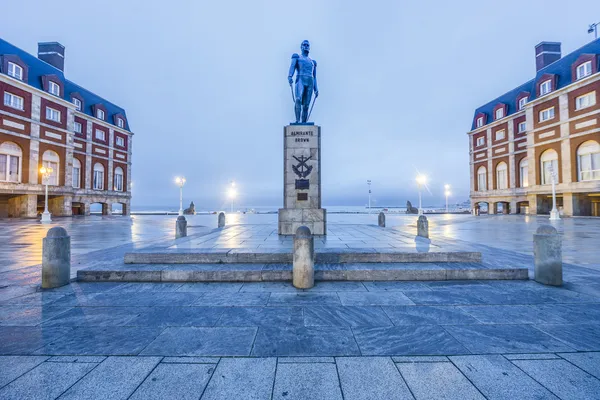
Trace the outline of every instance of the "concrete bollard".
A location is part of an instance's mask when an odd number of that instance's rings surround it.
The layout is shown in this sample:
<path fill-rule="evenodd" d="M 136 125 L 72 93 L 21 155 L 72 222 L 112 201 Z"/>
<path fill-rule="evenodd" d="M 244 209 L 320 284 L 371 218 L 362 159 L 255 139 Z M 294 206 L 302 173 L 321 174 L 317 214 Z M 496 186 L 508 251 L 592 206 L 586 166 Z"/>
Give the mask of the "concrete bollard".
<path fill-rule="evenodd" d="M 378 216 L 378 225 L 381 227 L 385 227 L 386 221 L 385 214 L 382 212 L 380 212 Z"/>
<path fill-rule="evenodd" d="M 309 228 L 305 226 L 301 226 L 296 231 L 294 238 L 293 269 L 293 286 L 299 289 L 308 289 L 314 287 L 314 238 Z"/>
<path fill-rule="evenodd" d="M 425 238 L 429 238 L 429 233 L 427 216 L 422 215 L 418 217 L 417 226 L 417 236 L 423 237 Z"/>
<path fill-rule="evenodd" d="M 226 221 L 225 213 L 224 212 L 220 212 L 218 215 L 218 228 L 222 228 L 225 227 Z"/>
<path fill-rule="evenodd" d="M 176 239 L 184 237 L 188 236 L 187 235 L 187 221 L 185 217 L 183 216 L 178 216 L 176 223 Z"/>
<path fill-rule="evenodd" d="M 42 271 L 42 288 L 55 288 L 69 284 L 70 280 L 71 256 L 70 237 L 65 229 L 61 227 L 53 227 L 48 231 L 47 236 L 43 238 Z"/>
<path fill-rule="evenodd" d="M 556 229 L 549 225 L 543 225 L 539 227 L 534 235 L 534 280 L 545 285 L 561 286 L 563 282 L 562 275 L 562 249 L 561 238 Z"/>

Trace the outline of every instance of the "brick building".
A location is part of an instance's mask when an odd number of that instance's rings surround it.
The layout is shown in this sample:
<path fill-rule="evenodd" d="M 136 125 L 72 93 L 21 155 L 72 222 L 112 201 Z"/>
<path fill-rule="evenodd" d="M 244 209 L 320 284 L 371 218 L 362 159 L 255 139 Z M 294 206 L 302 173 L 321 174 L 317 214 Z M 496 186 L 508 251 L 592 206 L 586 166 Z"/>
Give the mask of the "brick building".
<path fill-rule="evenodd" d="M 48 207 L 53 216 L 89 215 L 91 203 L 101 203 L 103 214 L 110 214 L 113 204 L 121 203 L 124 215 L 129 214 L 131 194 L 130 190 L 132 133 L 124 110 L 89 91 L 66 79 L 63 73 L 65 50 L 59 43 L 38 43 L 38 58 L 0 39 L 0 92 L 3 100 L 0 104 L 0 217 L 36 217 L 44 208 L 44 181 L 39 171 L 42 166 L 51 167 L 54 171 L 48 179 L 49 187 Z"/>
<path fill-rule="evenodd" d="M 470 197 L 472 207 L 477 211 L 485 203 L 490 213 L 515 213 L 548 214 L 552 207 L 552 171 L 556 171 L 557 206 L 562 215 L 600 216 L 600 76 L 599 72 L 600 38 L 561 58 L 561 44 L 554 42 L 542 42 L 535 47 L 536 63 L 536 74 L 534 78 L 490 102 L 476 109 L 469 135 L 470 163 Z"/>

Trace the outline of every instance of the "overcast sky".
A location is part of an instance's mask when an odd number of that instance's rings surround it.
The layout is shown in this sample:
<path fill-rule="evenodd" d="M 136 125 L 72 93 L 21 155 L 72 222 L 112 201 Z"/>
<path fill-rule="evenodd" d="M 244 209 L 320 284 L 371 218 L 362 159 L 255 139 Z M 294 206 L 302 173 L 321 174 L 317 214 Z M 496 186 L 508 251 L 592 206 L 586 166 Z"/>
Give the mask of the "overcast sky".
<path fill-rule="evenodd" d="M 184 202 L 194 201 L 199 208 L 213 208 L 228 204 L 225 195 L 229 180 L 236 180 L 240 193 L 239 205 L 248 206 L 282 206 L 282 129 L 295 118 L 287 78 L 290 58 L 305 38 L 311 41 L 311 57 L 317 61 L 320 94 L 311 119 L 322 126 L 322 189 L 324 205 L 364 205 L 367 201 L 367 178 L 373 181 L 373 198 L 377 205 L 404 205 L 407 199 L 417 202 L 416 170 L 428 175 L 430 192 L 424 195 L 424 204 L 443 204 L 443 184 L 451 184 L 454 201 L 469 199 L 469 167 L 467 135 L 475 108 L 534 77 L 534 46 L 541 41 L 561 41 L 564 55 L 594 39 L 587 32 L 588 24 L 600 21 L 600 0 L 581 0 L 571 5 L 562 0 L 449 1 L 259 1 L 127 1 L 105 0 L 96 3 L 77 0 L 53 2 L 24 0 L 2 2 L 1 37 L 36 55 L 38 41 L 58 41 L 66 47 L 65 72 L 68 78 L 126 109 L 133 133 L 133 207 L 178 205 L 178 190 L 173 181 L 176 175 L 185 175 Z"/>

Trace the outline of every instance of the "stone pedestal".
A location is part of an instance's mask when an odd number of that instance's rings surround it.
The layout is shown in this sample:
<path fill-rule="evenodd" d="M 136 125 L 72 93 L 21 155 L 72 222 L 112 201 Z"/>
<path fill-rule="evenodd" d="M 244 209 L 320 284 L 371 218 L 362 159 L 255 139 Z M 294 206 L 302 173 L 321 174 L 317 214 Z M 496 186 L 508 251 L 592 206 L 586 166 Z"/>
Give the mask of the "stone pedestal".
<path fill-rule="evenodd" d="M 49 230 L 46 237 L 43 240 L 42 267 L 42 288 L 54 288 L 66 285 L 70 280 L 71 255 L 70 242 L 70 238 L 64 228 L 60 227 L 54 227 Z"/>
<path fill-rule="evenodd" d="M 319 126 L 308 124 L 294 124 L 284 127 L 284 208 L 279 209 L 278 220 L 278 234 L 283 235 L 294 235 L 299 226 L 305 226 L 315 235 L 326 235 L 326 210 L 321 208 L 321 143 L 320 139 L 321 131 Z"/>

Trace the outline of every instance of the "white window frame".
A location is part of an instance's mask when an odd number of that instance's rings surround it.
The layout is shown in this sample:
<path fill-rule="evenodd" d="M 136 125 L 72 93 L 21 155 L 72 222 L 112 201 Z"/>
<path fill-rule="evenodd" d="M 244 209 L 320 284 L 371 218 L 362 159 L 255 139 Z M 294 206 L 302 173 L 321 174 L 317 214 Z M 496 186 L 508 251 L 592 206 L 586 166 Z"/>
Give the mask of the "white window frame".
<path fill-rule="evenodd" d="M 578 181 L 582 182 L 587 181 L 596 181 L 600 180 L 600 147 L 597 142 L 591 140 L 581 144 L 577 150 L 577 171 Z M 591 169 L 583 171 L 582 166 L 584 158 L 585 160 L 586 158 Z M 594 148 L 594 150 L 589 150 L 585 147 Z"/>
<path fill-rule="evenodd" d="M 485 137 L 483 136 L 481 136 L 476 139 L 476 147 L 482 146 L 485 145 Z"/>
<path fill-rule="evenodd" d="M 79 160 L 73 157 L 72 187 L 77 189 L 81 188 L 81 164 Z M 76 166 L 76 164 L 77 163 L 80 165 Z"/>
<path fill-rule="evenodd" d="M 591 61 L 587 61 L 577 66 L 576 71 L 576 79 L 578 80 L 586 77 L 591 75 L 592 73 L 592 63 Z"/>
<path fill-rule="evenodd" d="M 483 126 L 483 117 L 478 117 L 476 121 L 476 127 L 478 128 Z"/>
<path fill-rule="evenodd" d="M 74 123 L 74 132 L 79 134 L 83 133 L 82 130 L 83 127 L 82 124 L 76 121 Z M 76 128 L 79 127 L 79 130 Z"/>
<path fill-rule="evenodd" d="M 477 183 L 478 183 L 477 187 L 477 191 L 486 191 L 487 189 L 487 169 L 483 166 L 477 169 Z"/>
<path fill-rule="evenodd" d="M 496 167 L 496 182 L 497 190 L 504 190 L 508 189 L 508 167 L 506 163 L 504 162 L 500 162 Z"/>
<path fill-rule="evenodd" d="M 46 119 L 56 122 L 61 122 L 61 112 L 58 110 L 54 109 L 50 107 L 46 107 Z"/>
<path fill-rule="evenodd" d="M 92 174 L 93 181 L 92 185 L 94 190 L 104 190 L 104 174 L 106 173 L 105 169 L 103 165 L 99 163 L 95 163 L 93 169 L 93 176 Z M 102 170 L 96 169 L 98 165 L 102 167 Z"/>
<path fill-rule="evenodd" d="M 60 96 L 61 95 L 60 90 L 60 85 L 53 81 L 49 81 L 48 84 L 48 92 L 56 96 Z"/>
<path fill-rule="evenodd" d="M 555 118 L 554 106 L 549 108 L 539 111 L 539 122 L 542 122 L 550 120 Z"/>
<path fill-rule="evenodd" d="M 0 155 L 5 156 L 5 167 L 6 175 L 5 179 L 0 179 L 0 182 L 21 183 L 22 175 L 22 165 L 23 153 L 21 148 L 15 143 L 7 141 L 0 144 Z M 15 157 L 17 160 L 17 171 L 15 180 L 10 179 L 11 175 L 11 161 Z M 1 149 L 3 145 L 5 148 Z"/>
<path fill-rule="evenodd" d="M 8 75 L 14 78 L 22 81 L 23 79 L 23 74 L 24 72 L 23 67 L 15 63 L 9 61 L 8 63 L 8 67 L 7 74 Z M 18 73 L 15 71 L 19 71 Z"/>
<path fill-rule="evenodd" d="M 550 173 L 549 175 L 549 166 L 553 166 L 554 169 L 557 174 L 557 184 L 559 183 L 558 180 L 559 173 L 558 168 L 559 168 L 558 161 L 558 153 L 554 150 L 546 150 L 542 155 L 540 160 L 541 172 L 541 185 L 550 185 L 552 182 L 552 178 Z"/>
<path fill-rule="evenodd" d="M 580 96 L 579 96 L 575 98 L 575 110 L 579 110 L 587 108 L 595 105 L 596 103 L 596 93 L 597 92 L 593 91 Z"/>
<path fill-rule="evenodd" d="M 526 131 L 526 122 L 524 121 L 525 122 L 520 122 L 518 125 L 518 133 L 521 133 Z M 522 129 L 520 128 L 523 127 Z"/>
<path fill-rule="evenodd" d="M 125 139 L 123 137 L 119 136 L 115 136 L 115 142 L 116 146 L 123 147 L 125 147 Z"/>
<path fill-rule="evenodd" d="M 101 109 L 97 109 L 96 112 L 96 118 L 103 120 L 105 120 L 105 112 Z"/>
<path fill-rule="evenodd" d="M 24 109 L 24 98 L 16 95 L 5 90 L 4 95 L 4 105 L 8 106 L 15 109 L 23 111 Z M 20 106 L 17 104 L 20 100 Z"/>
<path fill-rule="evenodd" d="M 120 128 L 124 128 L 124 120 L 121 118 L 117 118 L 117 126 Z"/>
<path fill-rule="evenodd" d="M 121 192 L 123 191 L 124 173 L 123 169 L 121 167 L 117 167 L 116 169 L 115 167 L 114 186 L 114 190 L 117 191 Z M 120 172 L 120 173 L 117 172 L 121 171 Z"/>
<path fill-rule="evenodd" d="M 77 98 L 73 97 L 72 99 L 72 103 L 76 106 L 76 110 L 78 111 L 82 111 L 82 101 Z"/>
<path fill-rule="evenodd" d="M 540 96 L 543 96 L 551 92 L 552 90 L 552 79 L 550 79 L 543 81 L 540 85 Z"/>
<path fill-rule="evenodd" d="M 98 129 L 96 129 L 94 135 L 95 139 L 103 141 L 106 141 L 106 132 L 102 130 Z M 101 137 L 99 137 L 99 133 L 101 133 Z"/>
<path fill-rule="evenodd" d="M 528 97 L 523 97 L 519 99 L 518 106 L 519 110 L 525 109 L 524 108 L 527 103 Z"/>
<path fill-rule="evenodd" d="M 42 156 L 42 165 L 48 168 L 48 167 L 52 168 L 52 174 L 47 177 L 46 179 L 42 179 L 42 183 L 45 184 L 47 179 L 48 185 L 53 186 L 59 186 L 59 176 L 60 160 L 60 156 L 55 152 L 51 150 L 46 150 Z"/>
<path fill-rule="evenodd" d="M 497 141 L 502 140 L 506 138 L 506 133 L 504 129 L 503 129 L 495 132 L 495 140 Z M 502 135 L 499 135 L 500 134 Z"/>
<path fill-rule="evenodd" d="M 527 158 L 523 158 L 520 162 L 519 165 L 520 183 L 520 187 L 524 188 L 529 186 L 528 181 L 528 162 Z"/>
<path fill-rule="evenodd" d="M 495 119 L 498 120 L 504 118 L 504 108 L 500 108 L 495 111 Z"/>

